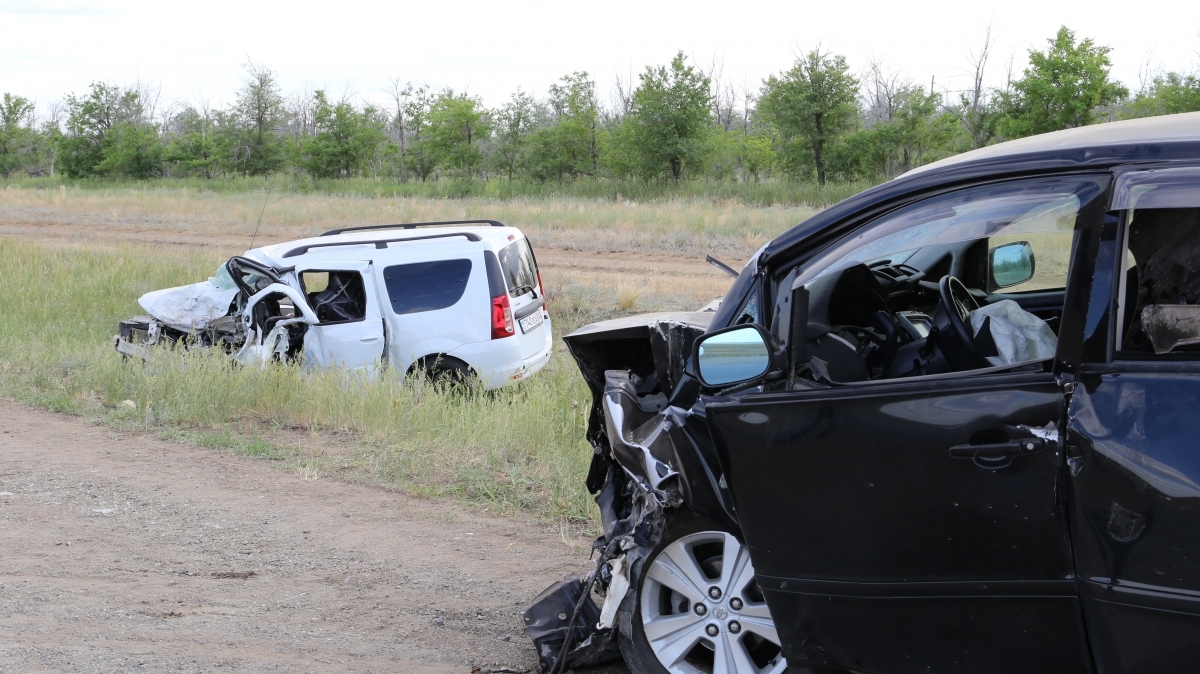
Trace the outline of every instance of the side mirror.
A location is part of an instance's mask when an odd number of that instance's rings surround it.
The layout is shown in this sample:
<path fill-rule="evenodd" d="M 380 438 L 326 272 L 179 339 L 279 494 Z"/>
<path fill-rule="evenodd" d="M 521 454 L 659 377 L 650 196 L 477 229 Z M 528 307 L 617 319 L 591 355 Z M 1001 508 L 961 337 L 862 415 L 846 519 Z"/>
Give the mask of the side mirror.
<path fill-rule="evenodd" d="M 990 277 L 989 290 L 993 290 L 1013 286 L 1027 281 L 1033 277 L 1035 269 L 1035 262 L 1034 255 L 1031 245 L 1026 241 L 1019 241 L 998 246 L 989 250 L 989 271 Z"/>
<path fill-rule="evenodd" d="M 706 387 L 715 388 L 726 387 L 760 378 L 769 372 L 774 361 L 769 339 L 760 326 L 753 324 L 743 324 L 705 335 L 696 342 L 694 357 L 700 382 Z"/>

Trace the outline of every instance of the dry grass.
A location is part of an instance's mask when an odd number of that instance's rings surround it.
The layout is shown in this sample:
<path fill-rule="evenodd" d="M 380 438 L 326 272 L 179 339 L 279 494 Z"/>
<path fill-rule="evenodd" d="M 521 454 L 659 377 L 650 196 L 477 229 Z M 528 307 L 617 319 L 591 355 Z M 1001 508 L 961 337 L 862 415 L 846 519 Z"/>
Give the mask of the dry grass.
<path fill-rule="evenodd" d="M 12 187 L 0 190 L 0 265 L 5 271 L 5 292 L 0 294 L 0 385 L 13 399 L 191 442 L 274 459 L 311 480 L 334 475 L 394 486 L 419 494 L 449 495 L 562 520 L 591 520 L 595 509 L 581 483 L 591 454 L 583 435 L 589 393 L 560 340 L 548 367 L 528 382 L 489 395 L 448 395 L 390 376 L 361 380 L 339 372 L 315 373 L 291 365 L 256 369 L 231 368 L 226 358 L 170 352 L 151 365 L 122 361 L 110 345 L 118 320 L 141 312 L 135 300 L 146 291 L 203 280 L 223 259 L 247 249 L 266 193 L 217 193 L 179 189 L 31 189 Z M 811 214 L 811 209 L 681 200 L 647 204 L 563 198 L 536 200 L 393 198 L 351 196 L 273 194 L 268 203 L 256 245 L 304 236 L 345 225 L 492 217 L 523 228 L 536 246 L 557 338 L 586 323 L 633 312 L 697 308 L 726 292 L 731 279 L 702 261 L 710 251 L 738 266 L 768 239 Z"/>
<path fill-rule="evenodd" d="M 264 368 L 235 368 L 223 354 L 162 351 L 151 364 L 122 360 L 110 345 L 118 320 L 140 312 L 135 300 L 147 290 L 203 279 L 222 259 L 214 250 L 143 244 L 40 243 L 0 238 L 0 265 L 5 271 L 5 292 L 0 294 L 0 387 L 9 398 L 122 426 L 277 460 L 310 480 L 334 475 L 397 487 L 412 493 L 463 498 L 497 509 L 521 509 L 551 519 L 589 521 L 595 510 L 582 484 L 591 452 L 584 437 L 590 395 L 560 340 L 547 368 L 527 382 L 488 394 L 450 394 L 389 374 L 370 379 L 343 372 L 313 372 L 291 364 Z M 548 280 L 548 303 L 557 337 L 585 323 L 623 314 L 621 290 L 610 284 L 602 287 Z M 695 308 L 694 298 L 627 293 L 648 310 Z"/>
<path fill-rule="evenodd" d="M 362 224 L 469 219 L 497 219 L 521 228 L 541 247 L 594 252 L 625 252 L 700 255 L 710 252 L 743 260 L 768 240 L 816 211 L 804 206 L 748 207 L 738 202 L 685 199 L 646 203 L 569 198 L 504 200 L 483 198 L 445 199 L 354 196 L 211 192 L 153 187 L 109 189 L 78 188 L 34 189 L 11 186 L 0 191 L 0 223 L 10 226 L 52 225 L 87 228 L 92 234 L 141 235 L 144 240 L 154 240 L 156 235 L 191 238 L 188 243 L 248 247 L 262 211 L 257 244 L 288 240 L 339 227 Z"/>

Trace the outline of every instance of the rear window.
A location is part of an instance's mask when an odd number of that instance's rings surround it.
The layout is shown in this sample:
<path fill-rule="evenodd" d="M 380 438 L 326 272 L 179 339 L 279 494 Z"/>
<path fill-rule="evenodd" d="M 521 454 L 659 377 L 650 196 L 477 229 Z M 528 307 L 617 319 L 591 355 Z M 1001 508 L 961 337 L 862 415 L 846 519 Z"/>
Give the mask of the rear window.
<path fill-rule="evenodd" d="M 510 295 L 516 297 L 536 290 L 538 286 L 537 277 L 537 269 L 532 252 L 527 241 L 523 239 L 511 244 L 502 249 L 498 254 L 500 266 L 508 286 Z"/>
<path fill-rule="evenodd" d="M 384 269 L 385 285 L 393 311 L 397 314 L 408 314 L 442 309 L 452 306 L 462 298 L 472 269 L 472 262 L 468 259 L 457 259 L 389 266 Z"/>

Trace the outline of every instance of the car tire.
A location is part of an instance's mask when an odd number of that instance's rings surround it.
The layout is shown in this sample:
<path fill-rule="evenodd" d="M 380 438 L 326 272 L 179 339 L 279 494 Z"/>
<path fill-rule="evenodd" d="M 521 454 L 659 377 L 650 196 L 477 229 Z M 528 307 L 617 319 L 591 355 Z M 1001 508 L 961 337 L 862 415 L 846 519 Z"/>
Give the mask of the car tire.
<path fill-rule="evenodd" d="M 651 674 L 779 674 L 787 669 L 770 614 L 755 581 L 747 550 L 737 538 L 720 527 L 689 512 L 682 511 L 672 516 L 662 540 L 644 561 L 630 617 L 630 630 L 620 630 L 619 641 L 624 659 L 632 672 Z M 732 572 L 724 574 L 726 557 L 733 557 Z M 697 603 L 705 607 L 698 612 Z"/>
<path fill-rule="evenodd" d="M 445 356 L 437 356 L 424 358 L 416 363 L 413 370 L 419 373 L 435 386 L 448 388 L 455 387 L 467 387 L 472 381 L 472 372 L 469 366 L 461 360 Z"/>

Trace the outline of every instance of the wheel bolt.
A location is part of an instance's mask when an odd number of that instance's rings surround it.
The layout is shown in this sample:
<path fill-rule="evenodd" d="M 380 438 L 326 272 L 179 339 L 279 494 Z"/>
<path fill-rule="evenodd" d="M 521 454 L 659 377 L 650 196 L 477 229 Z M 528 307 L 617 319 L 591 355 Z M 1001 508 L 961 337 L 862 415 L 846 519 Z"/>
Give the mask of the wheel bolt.
<path fill-rule="evenodd" d="M 729 605 L 733 610 L 740 611 L 743 607 L 743 602 L 740 598 L 736 597 L 730 599 Z"/>
<path fill-rule="evenodd" d="M 709 589 L 708 594 L 712 599 L 717 600 L 722 596 L 722 592 L 719 588 L 714 586 Z"/>
<path fill-rule="evenodd" d="M 709 624 L 706 628 L 706 633 L 711 637 L 716 637 L 719 633 L 719 629 L 717 625 L 713 624 Z"/>
<path fill-rule="evenodd" d="M 730 633 L 736 634 L 740 632 L 741 628 L 739 621 L 731 621 L 727 626 Z"/>
<path fill-rule="evenodd" d="M 705 605 L 701 603 L 697 603 L 694 607 L 694 611 L 697 615 L 702 616 L 707 613 L 707 609 Z"/>

